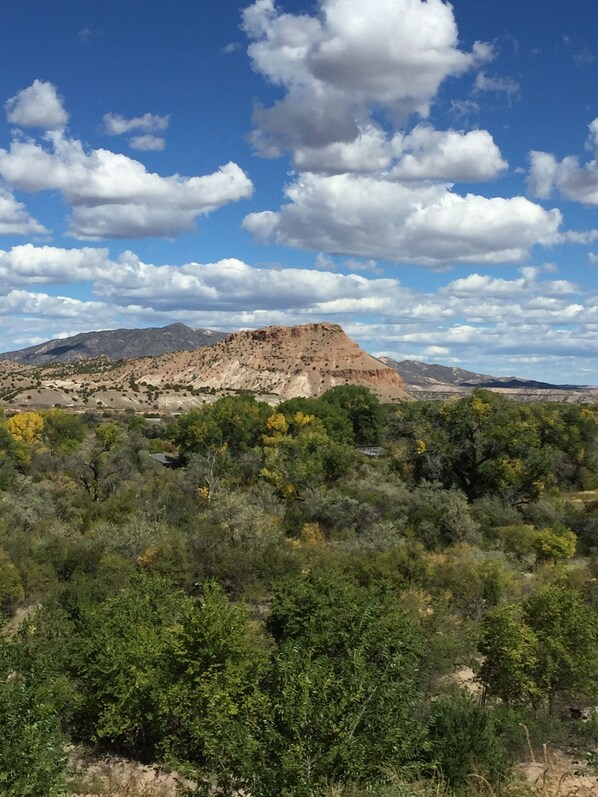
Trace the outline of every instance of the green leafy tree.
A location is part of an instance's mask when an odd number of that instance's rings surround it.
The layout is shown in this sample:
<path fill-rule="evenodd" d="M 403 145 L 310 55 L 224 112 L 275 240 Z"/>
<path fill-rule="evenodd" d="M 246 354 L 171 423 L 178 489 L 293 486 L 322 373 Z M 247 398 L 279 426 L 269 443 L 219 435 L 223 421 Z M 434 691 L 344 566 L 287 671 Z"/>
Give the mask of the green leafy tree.
<path fill-rule="evenodd" d="M 575 555 L 577 544 L 577 538 L 575 534 L 572 530 L 562 527 L 551 528 L 543 529 L 539 531 L 534 542 L 534 548 L 538 561 L 545 562 L 553 562 L 559 560 L 571 558 Z"/>
<path fill-rule="evenodd" d="M 443 489 L 439 483 L 433 484 L 424 482 L 411 490 L 405 501 L 405 509 L 408 519 L 408 524 L 418 539 L 431 549 L 444 549 L 455 543 L 476 541 L 479 528 L 472 516 L 470 507 L 464 494 L 456 488 Z"/>
<path fill-rule="evenodd" d="M 537 703 L 542 691 L 535 677 L 538 666 L 538 639 L 534 631 L 525 621 L 520 607 L 508 605 L 490 612 L 484 620 L 479 648 L 484 658 L 480 672 L 480 679 L 488 690 L 490 696 L 498 697 L 506 703 L 513 704 Z"/>
<path fill-rule="evenodd" d="M 444 556 L 438 558 L 431 581 L 434 588 L 446 590 L 451 599 L 452 604 L 467 616 L 479 621 L 487 610 L 496 607 L 506 595 L 513 594 L 512 575 L 501 554 L 486 552 L 467 544 L 459 544 L 450 548 Z"/>
<path fill-rule="evenodd" d="M 557 584 L 551 584 L 530 595 L 520 607 L 508 606 L 488 615 L 484 623 L 480 650 L 485 657 L 480 674 L 490 693 L 512 703 L 531 703 L 536 707 L 543 703 L 553 712 L 556 699 L 563 692 L 595 698 L 598 655 L 598 617 L 596 611 L 586 604 L 577 590 Z"/>
<path fill-rule="evenodd" d="M 68 413 L 58 408 L 53 408 L 44 414 L 42 438 L 45 444 L 54 452 L 70 453 L 77 450 L 85 437 L 87 428 L 79 416 Z"/>
<path fill-rule="evenodd" d="M 107 740 L 143 757 L 170 756 L 187 761 L 205 770 L 217 772 L 220 784 L 226 784 L 248 768 L 254 749 L 253 734 L 262 712 L 258 683 L 263 666 L 264 655 L 244 610 L 229 603 L 219 586 L 206 585 L 199 603 L 161 579 L 141 579 L 101 605 L 87 610 L 81 629 L 76 674 L 82 685 L 84 698 L 79 715 L 80 728 L 87 738 Z"/>
<path fill-rule="evenodd" d="M 581 693 L 595 698 L 598 693 L 598 613 L 587 605 L 578 591 L 558 584 L 553 584 L 545 587 L 529 596 L 523 604 L 525 621 L 538 638 L 537 665 L 534 671 L 535 681 L 547 697 L 549 711 L 552 712 L 557 696 L 565 692 Z"/>
<path fill-rule="evenodd" d="M 314 488 L 323 483 L 335 481 L 347 472 L 355 460 L 355 453 L 352 447 L 334 442 L 330 439 L 322 422 L 313 416 L 307 416 L 297 411 L 289 423 L 283 413 L 273 413 L 265 423 L 266 433 L 262 436 L 263 444 L 263 467 L 260 475 L 276 488 L 284 499 L 294 499 L 304 494 L 306 490 Z"/>
<path fill-rule="evenodd" d="M 564 450 L 559 448 L 558 436 L 547 437 L 543 425 L 553 417 L 548 410 L 543 412 L 508 400 L 489 391 L 477 389 L 469 396 L 440 403 L 419 403 L 414 406 L 403 404 L 389 417 L 388 435 L 398 468 L 417 482 L 424 480 L 439 480 L 445 487 L 458 486 L 471 501 L 490 494 L 498 494 L 515 503 L 523 503 L 536 499 L 550 485 L 558 483 L 567 471 L 564 463 L 575 459 L 579 461 L 573 470 L 577 472 L 588 459 L 588 449 L 564 443 Z M 579 415 L 578 419 L 581 437 L 587 442 L 591 428 L 596 429 L 595 420 Z"/>
<path fill-rule="evenodd" d="M 469 696 L 463 695 L 456 695 L 448 697 L 442 697 L 434 704 L 427 729 L 427 755 L 435 767 L 439 769 L 443 777 L 452 788 L 460 788 L 472 773 L 484 776 L 492 783 L 508 770 L 508 762 L 504 741 L 495 725 L 494 717 Z"/>
<path fill-rule="evenodd" d="M 122 428 L 117 423 L 103 423 L 95 429 L 93 440 L 88 440 L 81 450 L 70 459 L 69 473 L 73 480 L 82 487 L 93 505 L 102 504 L 128 480 L 135 468 L 136 452 L 134 448 L 125 446 L 126 439 Z"/>
<path fill-rule="evenodd" d="M 119 424 L 111 422 L 101 424 L 95 428 L 96 447 L 105 452 L 109 451 L 113 451 L 120 447 L 123 441 L 123 430 Z"/>
<path fill-rule="evenodd" d="M 247 396 L 232 396 L 222 398 L 211 404 L 206 404 L 183 415 L 178 419 L 174 432 L 174 440 L 183 453 L 203 453 L 208 449 L 219 449 L 225 444 L 233 454 L 241 453 L 258 444 L 267 418 L 272 414 L 272 409 L 266 404 Z"/>
<path fill-rule="evenodd" d="M 329 389 L 321 396 L 321 400 L 344 411 L 347 415 L 352 426 L 355 442 L 359 445 L 379 444 L 381 438 L 384 415 L 384 409 L 377 397 L 367 387 L 356 385 L 341 385 Z"/>
<path fill-rule="evenodd" d="M 56 697 L 42 667 L 30 664 L 28 671 L 22 671 L 16 665 L 14 652 L 11 644 L 0 636 L 0 793 L 5 797 L 54 797 L 62 793 L 65 780 L 65 750 L 66 740 L 61 731 L 59 713 Z"/>
<path fill-rule="evenodd" d="M 275 589 L 271 616 L 266 624 L 276 644 L 268 681 L 272 710 L 272 723 L 267 729 L 265 744 L 267 765 L 263 768 L 257 792 L 264 795 L 319 795 L 326 783 L 373 782 L 381 779 L 383 766 L 398 766 L 412 756 L 421 739 L 422 727 L 416 718 L 418 663 L 422 648 L 420 631 L 392 595 L 359 587 L 346 577 L 330 572 L 325 575 L 310 575 L 297 579 L 284 579 Z"/>
<path fill-rule="evenodd" d="M 0 617 L 10 615 L 19 603 L 24 600 L 25 594 L 21 577 L 19 571 L 11 561 L 4 550 L 0 547 Z"/>
<path fill-rule="evenodd" d="M 18 454 L 17 456 L 18 445 L 12 435 L 7 428 L 3 418 L 0 418 L 0 489 L 5 490 L 10 487 L 14 477 L 18 461 Z"/>
<path fill-rule="evenodd" d="M 317 418 L 322 422 L 330 439 L 337 443 L 352 444 L 355 440 L 353 425 L 345 408 L 322 398 L 313 398 L 297 397 L 283 402 L 277 406 L 277 411 L 283 414 L 290 424 L 294 416 L 299 413 Z"/>
<path fill-rule="evenodd" d="M 506 552 L 514 555 L 516 559 L 521 560 L 533 554 L 537 543 L 538 532 L 533 525 L 520 523 L 516 523 L 498 527 L 492 531 L 500 540 Z"/>

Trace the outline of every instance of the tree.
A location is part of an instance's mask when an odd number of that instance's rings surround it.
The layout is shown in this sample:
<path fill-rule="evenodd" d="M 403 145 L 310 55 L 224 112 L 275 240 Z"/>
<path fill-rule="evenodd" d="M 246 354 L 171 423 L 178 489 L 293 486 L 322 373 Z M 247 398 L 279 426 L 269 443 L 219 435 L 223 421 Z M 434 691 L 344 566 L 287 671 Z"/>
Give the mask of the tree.
<path fill-rule="evenodd" d="M 543 562 L 554 562 L 561 559 L 567 559 L 572 558 L 575 554 L 577 546 L 577 537 L 573 531 L 564 527 L 556 527 L 543 529 L 539 531 L 534 542 L 534 548 L 538 561 Z"/>
<path fill-rule="evenodd" d="M 380 402 L 374 394 L 366 387 L 358 385 L 341 385 L 329 389 L 321 396 L 321 400 L 344 411 L 347 415 L 352 426 L 355 442 L 359 445 L 379 444 L 381 435 L 384 411 Z"/>
<path fill-rule="evenodd" d="M 332 403 L 321 398 L 313 398 L 297 397 L 285 401 L 277 406 L 277 412 L 282 413 L 288 422 L 292 422 L 293 417 L 298 413 L 308 416 L 312 416 L 320 420 L 323 424 L 330 439 L 338 443 L 350 444 L 354 443 L 354 435 L 353 426 L 346 410 L 338 404 Z"/>
<path fill-rule="evenodd" d="M 441 557 L 437 559 L 433 580 L 435 588 L 445 589 L 450 597 L 453 605 L 468 616 L 477 620 L 481 619 L 485 611 L 498 605 L 506 592 L 508 594 L 512 574 L 501 555 L 481 551 L 476 547 L 462 543 L 453 546 Z"/>
<path fill-rule="evenodd" d="M 558 584 L 553 584 L 531 594 L 523 604 L 524 620 L 538 638 L 537 665 L 533 671 L 535 682 L 547 697 L 549 713 L 553 711 L 556 697 L 562 692 L 583 693 L 594 698 L 598 693 L 598 614 L 586 604 L 578 591 Z"/>
<path fill-rule="evenodd" d="M 443 489 L 441 485 L 424 482 L 411 490 L 406 499 L 405 509 L 407 513 L 409 526 L 415 533 L 418 539 L 431 549 L 444 549 L 456 543 L 475 541 L 479 530 L 477 523 L 473 520 L 470 507 L 464 494 L 456 488 Z"/>
<path fill-rule="evenodd" d="M 105 451 L 96 446 L 85 456 L 77 457 L 72 461 L 70 471 L 74 480 L 81 485 L 93 503 L 98 504 L 106 500 L 126 476 L 129 470 L 125 461 L 117 452 Z"/>
<path fill-rule="evenodd" d="M 171 587 L 164 579 L 142 578 L 102 604 L 86 611 L 81 627 L 75 674 L 82 684 L 83 701 L 79 715 L 80 729 L 88 739 L 102 739 L 126 748 L 134 754 L 147 758 L 168 755 L 218 773 L 220 785 L 226 785 L 251 768 L 248 762 L 254 751 L 253 737 L 256 725 L 261 722 L 262 702 L 258 685 L 264 662 L 264 653 L 243 609 L 230 603 L 220 588 L 213 584 L 204 585 L 200 602 Z"/>
<path fill-rule="evenodd" d="M 534 553 L 538 537 L 538 532 L 533 525 L 517 523 L 496 527 L 493 531 L 500 540 L 504 549 L 507 553 L 512 554 L 520 561 Z"/>
<path fill-rule="evenodd" d="M 65 748 L 66 740 L 61 731 L 59 714 L 56 697 L 43 669 L 34 663 L 29 663 L 28 671 L 21 670 L 17 665 L 12 644 L 0 635 L 0 793 L 5 797 L 56 797 L 63 792 L 65 769 Z"/>
<path fill-rule="evenodd" d="M 3 615 L 10 615 L 19 603 L 24 600 L 25 594 L 20 574 L 16 567 L 10 560 L 4 550 L 0 546 L 0 622 Z"/>
<path fill-rule="evenodd" d="M 449 697 L 442 697 L 434 704 L 427 728 L 427 753 L 432 764 L 440 769 L 443 777 L 451 787 L 457 789 L 464 784 L 472 772 L 486 777 L 491 781 L 504 774 L 508 767 L 505 751 L 505 742 L 496 728 L 494 715 L 486 711 L 468 695 L 459 694 Z"/>
<path fill-rule="evenodd" d="M 414 406 L 405 404 L 396 409 L 389 421 L 388 435 L 398 468 L 417 483 L 423 480 L 440 481 L 445 487 L 458 486 L 471 501 L 483 496 L 497 494 L 514 503 L 525 503 L 536 499 L 549 485 L 557 483 L 563 461 L 569 455 L 557 448 L 555 441 L 544 434 L 545 415 L 527 406 L 510 401 L 489 391 L 475 389 L 470 396 L 441 403 L 419 403 Z M 576 455 L 586 462 L 586 455 L 579 450 Z"/>
<path fill-rule="evenodd" d="M 79 416 L 67 413 L 58 408 L 53 408 L 43 415 L 43 430 L 42 437 L 45 444 L 54 452 L 61 451 L 65 453 L 76 451 L 84 439 L 87 432 L 87 428 Z"/>
<path fill-rule="evenodd" d="M 193 454 L 188 461 L 188 471 L 197 481 L 197 490 L 199 495 L 211 502 L 221 488 L 223 478 L 229 468 L 230 460 L 226 444 L 218 448 L 212 448 L 206 447 L 204 451 Z"/>
<path fill-rule="evenodd" d="M 334 442 L 329 438 L 323 423 L 315 417 L 298 412 L 288 421 L 284 414 L 276 412 L 272 414 L 265 423 L 266 433 L 262 435 L 264 465 L 261 472 L 263 478 L 277 488 L 281 496 L 286 499 L 294 499 L 304 494 L 307 489 L 314 488 L 323 483 L 334 481 L 346 473 L 355 460 L 355 453 L 352 447 Z"/>
<path fill-rule="evenodd" d="M 393 595 L 357 586 L 351 579 L 333 572 L 284 579 L 275 587 L 271 615 L 266 625 L 276 645 L 268 680 L 273 719 L 266 730 L 265 747 L 266 762 L 255 791 L 268 797 L 283 794 L 302 796 L 320 794 L 326 783 L 373 782 L 381 779 L 383 766 L 399 766 L 412 757 L 420 742 L 423 729 L 416 717 L 418 665 L 422 649 L 422 639 L 419 630 Z"/>
<path fill-rule="evenodd" d="M 206 448 L 217 449 L 225 445 L 234 454 L 241 453 L 258 444 L 266 420 L 272 413 L 272 409 L 266 404 L 246 396 L 231 396 L 222 398 L 211 404 L 206 404 L 183 415 L 178 419 L 174 433 L 174 440 L 183 453 L 205 452 Z"/>
<path fill-rule="evenodd" d="M 123 440 L 123 430 L 119 424 L 110 422 L 101 424 L 95 428 L 95 432 L 96 448 L 104 452 L 113 451 L 119 448 Z"/>
<path fill-rule="evenodd" d="M 578 591 L 553 583 L 530 595 L 521 606 L 506 606 L 488 615 L 484 622 L 480 651 L 486 657 L 479 675 L 491 694 L 511 703 L 531 703 L 536 707 L 545 702 L 549 713 L 553 712 L 557 695 L 566 692 L 595 697 L 598 655 L 598 617 L 595 611 L 585 603 Z"/>
<path fill-rule="evenodd" d="M 106 501 L 130 475 L 137 452 L 131 447 L 126 449 L 123 429 L 116 423 L 99 424 L 95 430 L 92 440 L 88 440 L 78 453 L 71 458 L 69 472 L 74 481 L 82 486 L 92 503 L 96 505 Z"/>
<path fill-rule="evenodd" d="M 16 441 L 32 444 L 40 441 L 44 423 L 42 416 L 36 412 L 25 412 L 15 414 L 6 421 L 6 427 Z"/>
<path fill-rule="evenodd" d="M 0 489 L 7 489 L 13 479 L 18 458 L 18 452 L 17 454 L 18 445 L 11 433 L 7 429 L 4 421 L 0 417 Z"/>
<path fill-rule="evenodd" d="M 490 696 L 499 698 L 506 703 L 517 705 L 530 702 L 535 704 L 541 695 L 541 689 L 535 678 L 538 662 L 538 639 L 534 631 L 525 623 L 520 606 L 507 605 L 488 613 L 483 623 L 479 649 L 484 657 L 479 676 Z"/>

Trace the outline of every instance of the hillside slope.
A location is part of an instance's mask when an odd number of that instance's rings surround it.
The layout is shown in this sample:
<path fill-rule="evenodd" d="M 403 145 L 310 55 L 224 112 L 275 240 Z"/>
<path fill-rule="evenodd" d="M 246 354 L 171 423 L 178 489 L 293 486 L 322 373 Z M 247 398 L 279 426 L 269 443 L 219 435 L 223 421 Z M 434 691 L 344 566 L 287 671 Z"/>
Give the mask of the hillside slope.
<path fill-rule="evenodd" d="M 123 381 L 132 378 L 157 386 L 176 383 L 207 387 L 219 390 L 227 389 L 246 390 L 262 394 L 274 394 L 283 398 L 299 396 L 319 396 L 332 386 L 344 384 L 359 384 L 367 386 L 384 400 L 401 399 L 407 396 L 401 377 L 395 371 L 365 352 L 337 324 L 318 323 L 292 327 L 277 326 L 235 333 L 226 340 L 209 348 L 125 362 L 111 377 Z"/>
<path fill-rule="evenodd" d="M 476 387 L 489 389 L 511 399 L 525 401 L 552 401 L 576 403 L 595 403 L 598 399 L 598 388 L 567 384 L 559 385 L 516 377 L 498 377 L 478 373 L 454 367 L 425 363 L 413 360 L 396 361 L 388 357 L 381 357 L 380 360 L 397 371 L 403 380 L 408 391 L 414 398 L 425 399 L 443 399 L 468 395 Z"/>
<path fill-rule="evenodd" d="M 0 366 L 0 399 L 15 406 L 46 406 L 50 405 L 125 408 L 144 410 L 180 411 L 229 392 L 248 391 L 275 403 L 279 400 L 299 396 L 314 397 L 337 385 L 354 384 L 369 387 L 383 402 L 410 398 L 398 373 L 364 351 L 335 324 L 322 323 L 290 327 L 276 327 L 235 333 L 218 343 L 193 350 L 112 362 L 105 358 L 36 368 L 5 362 Z"/>
<path fill-rule="evenodd" d="M 123 329 L 89 332 L 62 339 L 51 340 L 28 348 L 0 354 L 0 361 L 8 360 L 34 366 L 44 366 L 51 363 L 70 363 L 90 358 L 103 357 L 113 360 L 151 356 L 212 345 L 226 338 L 228 334 L 207 329 L 194 329 L 183 324 L 178 323 L 161 328 Z"/>
<path fill-rule="evenodd" d="M 405 383 L 411 386 L 449 385 L 480 384 L 490 380 L 495 380 L 496 377 L 477 373 L 455 367 L 444 366 L 439 364 L 430 364 L 414 360 L 396 361 L 388 357 L 380 357 L 382 362 L 398 371 Z"/>

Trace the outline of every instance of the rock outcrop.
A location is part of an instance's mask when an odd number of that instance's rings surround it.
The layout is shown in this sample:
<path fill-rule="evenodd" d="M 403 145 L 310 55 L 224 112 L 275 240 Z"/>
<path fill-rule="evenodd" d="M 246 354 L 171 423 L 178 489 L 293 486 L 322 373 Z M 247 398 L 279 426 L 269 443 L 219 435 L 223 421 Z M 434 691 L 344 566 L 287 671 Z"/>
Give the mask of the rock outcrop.
<path fill-rule="evenodd" d="M 403 382 L 398 373 L 364 351 L 337 324 L 319 323 L 290 327 L 277 326 L 235 333 L 226 340 L 213 346 L 190 352 L 181 352 L 156 358 L 144 358 L 127 362 L 113 374 L 113 378 L 132 379 L 159 387 L 175 383 L 222 390 L 226 389 L 247 390 L 260 394 L 273 394 L 282 398 L 301 396 L 318 396 L 335 385 L 356 384 L 367 386 L 384 401 L 407 398 Z"/>
<path fill-rule="evenodd" d="M 0 363 L 0 371 L 6 373 L 6 381 L 0 387 L 0 400 L 13 406 L 46 406 L 56 404 L 66 407 L 77 407 L 172 411 L 186 410 L 204 401 L 232 392 L 247 391 L 272 403 L 298 396 L 317 397 L 333 386 L 346 384 L 367 386 L 383 401 L 395 401 L 409 398 L 402 379 L 396 371 L 365 352 L 337 324 L 317 323 L 291 327 L 277 326 L 235 333 L 218 343 L 193 350 L 113 362 L 103 358 L 41 368 L 25 368 L 6 363 Z"/>

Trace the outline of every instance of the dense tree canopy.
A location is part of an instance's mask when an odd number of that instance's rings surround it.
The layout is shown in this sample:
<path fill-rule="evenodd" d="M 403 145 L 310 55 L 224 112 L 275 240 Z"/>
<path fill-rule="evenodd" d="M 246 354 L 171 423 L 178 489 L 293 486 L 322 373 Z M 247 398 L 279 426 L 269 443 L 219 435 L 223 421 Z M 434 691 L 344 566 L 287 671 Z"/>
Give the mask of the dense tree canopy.
<path fill-rule="evenodd" d="M 429 796 L 473 797 L 471 772 L 488 780 L 496 794 L 521 750 L 524 723 L 533 745 L 564 735 L 559 713 L 571 705 L 595 705 L 598 655 L 598 475 L 594 408 L 549 404 L 519 405 L 484 390 L 448 403 L 409 402 L 383 407 L 367 389 L 343 385 L 316 399 L 291 399 L 273 407 L 244 394 L 212 400 L 185 414 L 157 419 L 103 411 L 76 416 L 60 409 L 0 415 L 0 792 L 11 797 L 92 793 L 98 784 L 72 785 L 65 750 L 71 744 L 180 768 L 207 794 L 245 793 L 263 797 Z M 457 676 L 471 666 L 485 689 L 483 706 L 467 698 Z M 567 727 L 583 750 L 594 740 L 590 723 L 581 731 Z M 357 445 L 381 442 L 381 456 L 367 457 Z M 164 467 L 153 453 L 169 453 Z"/>
<path fill-rule="evenodd" d="M 445 487 L 456 486 L 471 500 L 490 494 L 499 494 L 513 501 L 533 501 L 548 488 L 558 483 L 578 484 L 584 471 L 594 468 L 596 453 L 597 416 L 590 410 L 576 406 L 556 407 L 548 404 L 534 407 L 510 401 L 494 393 L 477 389 L 471 396 L 439 403 L 402 404 L 390 415 L 388 434 L 397 462 L 404 474 L 418 480 L 440 480 Z"/>

